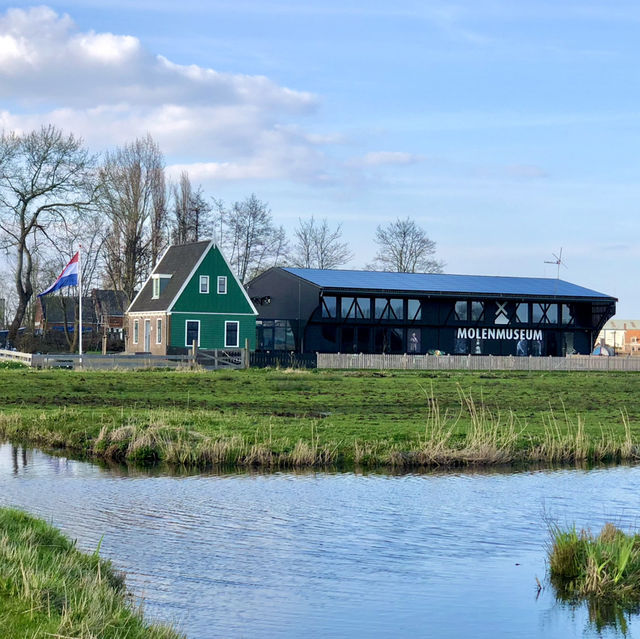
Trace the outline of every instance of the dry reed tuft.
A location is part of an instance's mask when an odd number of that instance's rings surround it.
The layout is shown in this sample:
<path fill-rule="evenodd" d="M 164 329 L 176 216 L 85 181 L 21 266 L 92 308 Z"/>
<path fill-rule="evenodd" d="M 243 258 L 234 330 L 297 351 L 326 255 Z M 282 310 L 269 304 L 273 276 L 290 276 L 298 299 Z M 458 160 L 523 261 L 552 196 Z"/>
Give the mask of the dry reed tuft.
<path fill-rule="evenodd" d="M 176 465 L 202 467 L 235 465 L 241 467 L 288 468 L 323 467 L 340 464 L 371 468 L 385 466 L 400 470 L 441 466 L 488 465 L 519 463 L 573 463 L 632 460 L 638 458 L 639 449 L 634 439 L 628 414 L 621 412 L 622 427 L 603 426 L 587 429 L 583 416 L 550 409 L 539 417 L 543 428 L 531 428 L 512 411 L 493 410 L 458 387 L 459 403 L 456 411 L 442 411 L 432 389 L 424 389 L 426 416 L 423 427 L 416 428 L 416 434 L 397 438 L 392 431 L 373 431 L 362 437 L 349 437 L 329 418 L 319 422 L 288 417 L 278 436 L 274 436 L 274 425 L 284 424 L 275 417 L 256 417 L 196 409 L 149 410 L 141 409 L 95 414 L 89 428 L 87 412 L 77 408 L 48 410 L 27 414 L 17 411 L 0 414 L 0 437 L 52 448 L 65 448 L 112 460 L 150 463 L 160 461 Z"/>

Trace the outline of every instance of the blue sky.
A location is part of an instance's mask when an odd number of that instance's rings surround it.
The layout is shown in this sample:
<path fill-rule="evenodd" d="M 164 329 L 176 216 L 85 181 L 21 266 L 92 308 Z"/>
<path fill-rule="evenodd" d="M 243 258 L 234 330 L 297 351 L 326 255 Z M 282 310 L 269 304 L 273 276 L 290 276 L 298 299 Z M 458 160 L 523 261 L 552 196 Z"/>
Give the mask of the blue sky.
<path fill-rule="evenodd" d="M 194 0 L 76 1 L 36 4 L 0 2 L 0 127 L 27 128 L 50 121 L 79 133 L 97 151 L 151 132 L 164 149 L 170 172 L 186 169 L 208 194 L 231 201 L 254 192 L 269 203 L 277 222 L 290 227 L 311 214 L 339 223 L 356 256 L 350 266 L 361 267 L 373 257 L 375 226 L 409 215 L 436 241 L 447 272 L 555 277 L 555 266 L 543 263 L 562 247 L 567 266 L 562 278 L 619 297 L 618 317 L 640 318 L 638 207 L 640 196 L 639 128 L 640 76 L 638 69 L 640 6 L 633 2 L 543 1 L 378 2 L 374 1 L 279 2 Z"/>

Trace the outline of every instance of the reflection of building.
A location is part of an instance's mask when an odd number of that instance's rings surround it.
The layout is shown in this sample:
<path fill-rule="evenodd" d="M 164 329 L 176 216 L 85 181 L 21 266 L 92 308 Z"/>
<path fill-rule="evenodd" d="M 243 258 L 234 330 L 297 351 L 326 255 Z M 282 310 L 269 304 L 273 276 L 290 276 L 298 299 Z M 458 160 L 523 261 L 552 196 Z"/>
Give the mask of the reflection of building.
<path fill-rule="evenodd" d="M 615 312 L 616 298 L 557 279 L 392 273 L 288 268 L 271 268 L 248 284 L 247 289 L 259 312 L 257 326 L 259 350 L 295 350 L 299 352 L 349 352 L 428 353 L 437 350 L 447 353 L 478 354 L 562 355 L 572 353 L 589 353 L 602 326 Z"/>
<path fill-rule="evenodd" d="M 598 336 L 597 341 L 614 349 L 617 354 L 640 355 L 640 320 L 623 320 L 613 319 L 606 322 Z"/>

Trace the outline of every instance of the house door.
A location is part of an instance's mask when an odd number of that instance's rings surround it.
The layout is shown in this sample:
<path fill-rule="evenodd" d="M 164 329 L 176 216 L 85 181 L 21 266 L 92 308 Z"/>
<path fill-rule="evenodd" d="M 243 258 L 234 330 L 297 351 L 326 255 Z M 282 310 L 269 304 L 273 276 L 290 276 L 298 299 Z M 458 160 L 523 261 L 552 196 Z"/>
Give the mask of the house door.
<path fill-rule="evenodd" d="M 151 325 L 151 321 L 148 319 L 146 319 L 144 329 L 144 348 L 145 352 L 150 352 L 150 345 Z"/>

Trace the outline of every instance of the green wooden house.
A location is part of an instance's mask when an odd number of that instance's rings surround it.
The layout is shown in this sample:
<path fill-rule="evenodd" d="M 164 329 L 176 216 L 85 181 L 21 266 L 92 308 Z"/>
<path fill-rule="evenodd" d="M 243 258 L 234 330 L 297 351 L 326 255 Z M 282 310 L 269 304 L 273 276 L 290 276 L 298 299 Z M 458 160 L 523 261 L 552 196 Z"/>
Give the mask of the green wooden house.
<path fill-rule="evenodd" d="M 256 309 L 222 253 L 213 241 L 201 241 L 193 243 L 170 246 L 158 263 L 127 310 L 126 319 L 127 334 L 126 349 L 127 353 L 146 352 L 159 355 L 185 353 L 195 341 L 200 349 L 242 348 L 248 338 L 250 349 L 254 349 L 256 332 Z"/>

